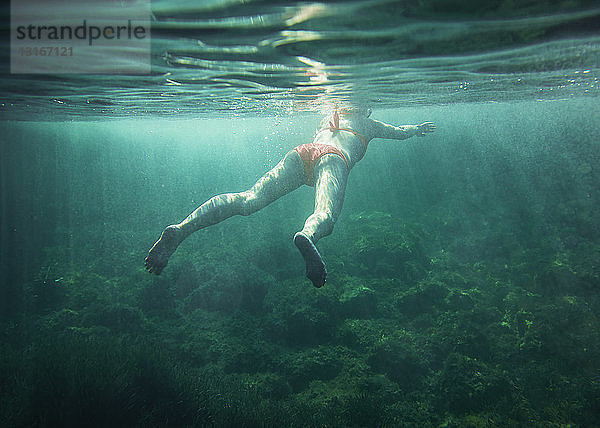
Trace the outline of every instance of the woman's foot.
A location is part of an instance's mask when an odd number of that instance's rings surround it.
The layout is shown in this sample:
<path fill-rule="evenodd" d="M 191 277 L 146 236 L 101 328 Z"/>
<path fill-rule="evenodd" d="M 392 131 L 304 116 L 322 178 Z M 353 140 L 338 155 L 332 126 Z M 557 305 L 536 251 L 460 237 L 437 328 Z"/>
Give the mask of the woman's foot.
<path fill-rule="evenodd" d="M 294 243 L 302 254 L 306 264 L 306 275 L 312 282 L 314 286 L 318 288 L 323 286 L 325 283 L 327 274 L 324 263 L 317 249 L 310 239 L 300 231 L 294 237 Z"/>
<path fill-rule="evenodd" d="M 174 225 L 166 227 L 157 242 L 152 247 L 149 251 L 148 255 L 145 259 L 145 266 L 148 271 L 157 275 L 161 275 L 160 274 L 167 264 L 170 257 L 176 249 L 182 240 L 181 237 L 181 231 L 179 227 Z"/>

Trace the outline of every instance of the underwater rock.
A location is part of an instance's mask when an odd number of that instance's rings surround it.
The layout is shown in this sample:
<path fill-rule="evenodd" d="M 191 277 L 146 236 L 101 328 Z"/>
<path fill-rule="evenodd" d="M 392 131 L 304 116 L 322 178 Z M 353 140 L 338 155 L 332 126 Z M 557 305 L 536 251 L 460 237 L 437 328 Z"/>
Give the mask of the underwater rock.
<path fill-rule="evenodd" d="M 304 307 L 297 310 L 292 313 L 287 320 L 287 331 L 292 342 L 300 344 L 304 344 L 319 343 L 327 340 L 332 337 L 332 323 L 329 314 L 312 308 Z"/>
<path fill-rule="evenodd" d="M 105 306 L 101 307 L 97 305 L 93 305 L 86 313 L 83 318 L 86 325 L 95 324 L 109 328 L 112 333 L 126 333 L 141 332 L 146 321 L 142 313 L 138 308 L 121 305 Z"/>
<path fill-rule="evenodd" d="M 431 364 L 436 368 L 441 367 L 446 356 L 451 353 L 456 352 L 472 358 L 478 358 L 486 360 L 490 357 L 490 339 L 485 335 L 486 331 L 480 320 L 481 316 L 475 311 L 447 311 L 437 316 L 436 325 L 432 331 L 429 340 L 432 351 Z"/>
<path fill-rule="evenodd" d="M 342 362 L 339 358 L 340 351 L 335 347 L 323 346 L 318 347 L 299 352 L 286 355 L 281 359 L 282 370 L 285 374 L 293 390 L 297 392 L 306 388 L 311 381 L 319 380 L 324 381 L 330 380 L 336 377 L 342 368 Z"/>
<path fill-rule="evenodd" d="M 338 331 L 339 342 L 353 349 L 360 350 L 362 354 L 370 352 L 378 340 L 385 335 L 386 331 L 394 327 L 386 327 L 381 320 L 365 319 L 346 319 Z"/>
<path fill-rule="evenodd" d="M 285 377 L 282 376 L 276 373 L 268 372 L 264 373 L 249 374 L 245 375 L 243 383 L 246 389 L 255 392 L 262 398 L 278 400 L 287 398 L 292 392 L 291 388 Z"/>
<path fill-rule="evenodd" d="M 270 286 L 264 300 L 264 309 L 267 313 L 262 321 L 263 331 L 270 339 L 278 342 L 282 341 L 291 345 L 313 345 L 328 341 L 333 338 L 338 323 L 337 308 L 339 303 L 335 297 L 336 291 L 333 287 L 324 287 L 318 290 L 311 288 L 303 279 L 281 281 L 276 285 Z"/>
<path fill-rule="evenodd" d="M 416 286 L 410 288 L 404 291 L 399 292 L 395 300 L 396 305 L 406 316 L 415 316 L 430 311 L 436 306 L 440 306 L 444 304 L 444 299 L 449 292 L 443 285 L 436 282 L 429 281 L 420 283 Z"/>
<path fill-rule="evenodd" d="M 254 373 L 264 371 L 270 368 L 274 355 L 270 352 L 273 348 L 264 342 L 258 341 L 245 340 L 240 338 L 227 338 L 225 343 L 219 344 L 220 352 L 219 360 L 223 367 L 224 373 Z"/>
<path fill-rule="evenodd" d="M 184 311 L 190 313 L 197 309 L 212 311 L 217 311 L 230 314 L 240 310 L 254 314 L 263 312 L 263 301 L 268 289 L 275 281 L 272 275 L 258 268 L 236 253 L 233 244 L 227 244 L 223 248 L 217 247 L 203 253 L 199 252 L 193 256 L 191 261 L 184 263 L 177 260 L 182 266 L 174 264 L 171 275 L 175 276 L 169 286 L 173 288 L 178 299 L 182 301 Z"/>
<path fill-rule="evenodd" d="M 52 313 L 45 317 L 45 321 L 48 327 L 53 330 L 58 331 L 63 331 L 70 327 L 79 326 L 81 323 L 81 316 L 78 312 L 68 309 L 64 308 L 60 310 Z"/>
<path fill-rule="evenodd" d="M 420 225 L 408 224 L 403 220 L 395 218 L 391 214 L 374 211 L 350 216 L 351 223 L 340 231 L 340 239 L 351 244 L 345 246 L 346 254 L 342 255 L 347 264 L 349 273 L 354 275 L 370 277 L 391 277 L 398 278 L 404 281 L 416 281 L 424 276 L 430 260 L 425 253 L 424 247 L 425 235 Z"/>
<path fill-rule="evenodd" d="M 146 313 L 168 313 L 175 309 L 175 303 L 174 296 L 171 289 L 168 286 L 167 279 L 161 278 L 139 290 L 139 307 Z"/>
<path fill-rule="evenodd" d="M 451 290 L 449 294 L 446 296 L 445 301 L 447 304 L 449 309 L 454 310 L 468 310 L 473 309 L 475 303 L 472 297 L 467 293 L 463 291 L 455 290 Z"/>
<path fill-rule="evenodd" d="M 536 275 L 535 283 L 543 294 L 553 294 L 558 295 L 566 293 L 580 293 L 582 290 L 594 288 L 594 282 L 580 273 L 576 271 L 574 266 L 572 266 L 567 263 L 557 259 L 546 266 L 545 270 Z"/>
<path fill-rule="evenodd" d="M 273 312 L 266 317 L 263 325 L 265 334 L 272 340 L 281 341 L 291 345 L 313 345 L 329 341 L 334 336 L 335 323 L 330 314 L 319 310 L 313 307 L 306 306 L 293 309 L 289 313 Z"/>
<path fill-rule="evenodd" d="M 177 267 L 176 277 L 174 281 L 174 292 L 177 299 L 184 299 L 194 291 L 202 280 L 201 273 L 196 270 L 196 265 L 192 263 L 178 265 Z"/>
<path fill-rule="evenodd" d="M 196 288 L 185 298 L 185 306 L 187 310 L 191 311 L 199 308 L 211 311 L 219 311 L 227 313 L 232 313 L 238 310 L 243 310 L 255 314 L 260 313 L 263 309 L 263 300 L 270 283 L 248 275 L 247 277 L 231 272 L 214 278 L 201 284 L 197 284 Z"/>
<path fill-rule="evenodd" d="M 342 313 L 345 317 L 354 318 L 363 318 L 373 316 L 376 312 L 377 302 L 374 290 L 363 285 L 355 278 L 348 278 L 348 281 L 344 284 L 342 294 L 339 298 Z"/>
<path fill-rule="evenodd" d="M 296 258 L 298 253 L 296 248 L 292 245 L 286 245 L 278 242 L 267 245 L 263 245 L 248 257 L 248 261 L 257 267 L 256 268 L 277 278 L 296 278 L 297 269 Z M 288 244 L 287 240 L 285 243 Z"/>
<path fill-rule="evenodd" d="M 426 363 L 423 359 L 419 357 L 417 350 L 414 345 L 412 335 L 406 331 L 395 331 L 388 335 L 382 334 L 374 345 L 371 356 L 369 357 L 368 362 L 375 372 L 385 374 L 393 381 L 399 384 L 403 390 L 410 391 L 416 388 L 421 384 L 423 377 L 427 372 Z"/>
<path fill-rule="evenodd" d="M 437 385 L 439 405 L 455 414 L 462 414 L 480 411 L 491 406 L 498 406 L 511 394 L 511 387 L 505 373 L 495 368 L 489 366 L 480 360 L 452 352 L 445 360 L 442 372 L 437 380 Z"/>

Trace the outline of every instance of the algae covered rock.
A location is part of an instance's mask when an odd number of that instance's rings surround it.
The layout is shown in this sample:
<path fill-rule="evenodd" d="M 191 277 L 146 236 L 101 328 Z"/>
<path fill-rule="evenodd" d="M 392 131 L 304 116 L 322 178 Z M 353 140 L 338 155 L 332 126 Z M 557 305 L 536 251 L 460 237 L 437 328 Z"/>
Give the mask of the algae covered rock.
<path fill-rule="evenodd" d="M 446 296 L 448 292 L 445 286 L 434 281 L 424 281 L 405 290 L 397 291 L 395 299 L 396 306 L 402 313 L 411 316 L 422 314 L 430 311 L 436 307 L 443 305 Z"/>
<path fill-rule="evenodd" d="M 279 342 L 284 342 L 291 345 L 314 345 L 329 341 L 333 338 L 338 324 L 337 309 L 338 302 L 335 297 L 336 291 L 331 287 L 317 290 L 312 287 L 308 287 L 304 281 L 295 279 L 281 282 L 269 288 L 264 300 L 264 310 L 266 314 L 263 320 L 263 328 L 266 335 L 272 340 Z"/>
<path fill-rule="evenodd" d="M 395 277 L 407 281 L 418 280 L 424 276 L 429 262 L 424 245 L 427 238 L 425 233 L 418 225 L 405 223 L 402 219 L 396 218 L 387 213 L 374 211 L 351 215 L 348 224 L 341 228 L 340 233 L 342 241 L 348 243 L 343 256 L 347 272 L 354 275 L 373 277 Z"/>
<path fill-rule="evenodd" d="M 360 318 L 369 317 L 375 315 L 377 307 L 377 301 L 375 291 L 367 286 L 357 278 L 351 277 L 347 277 L 342 289 L 342 293 L 339 299 L 342 314 L 346 317 L 353 318 Z"/>
<path fill-rule="evenodd" d="M 118 333 L 128 333 L 141 332 L 147 322 L 141 311 L 137 308 L 116 304 L 118 305 L 103 306 L 95 305 L 90 308 L 83 318 L 86 325 L 100 325 L 109 328 L 111 332 Z"/>
<path fill-rule="evenodd" d="M 504 401 L 510 397 L 511 385 L 504 372 L 477 359 L 451 352 L 445 360 L 441 374 L 437 379 L 438 399 L 440 405 L 456 414 L 462 414 L 500 405 Z"/>
<path fill-rule="evenodd" d="M 279 374 L 270 372 L 264 372 L 266 373 L 246 374 L 243 375 L 243 384 L 246 389 L 257 393 L 260 397 L 268 399 L 274 399 L 278 400 L 286 398 L 290 395 L 292 391 L 290 386 L 285 377 Z"/>
<path fill-rule="evenodd" d="M 411 390 L 419 386 L 423 380 L 423 376 L 428 372 L 427 363 L 420 355 L 415 345 L 414 340 L 410 332 L 403 330 L 397 330 L 386 334 L 382 334 L 378 339 L 373 348 L 372 353 L 368 361 L 375 372 L 384 373 L 392 380 L 400 385 L 403 390 Z"/>
<path fill-rule="evenodd" d="M 298 352 L 285 355 L 281 360 L 282 370 L 285 374 L 291 386 L 294 391 L 300 391 L 307 387 L 310 382 L 316 380 L 325 381 L 330 380 L 336 377 L 342 368 L 342 362 L 338 356 L 339 352 L 335 347 L 325 346 L 319 346 L 315 348 L 311 348 Z"/>
<path fill-rule="evenodd" d="M 272 282 L 272 278 L 259 270 L 250 266 L 243 266 L 239 263 L 235 263 L 233 267 L 227 268 L 221 265 L 217 268 L 211 267 L 201 274 L 193 275 L 186 275 L 184 280 L 178 281 L 178 288 L 191 290 L 187 296 L 183 299 L 186 310 L 191 311 L 198 308 L 213 311 L 218 311 L 229 313 L 241 310 L 256 314 L 261 312 L 263 308 L 263 300 L 268 288 Z M 190 282 L 184 286 L 182 282 Z"/>
<path fill-rule="evenodd" d="M 320 343 L 326 341 L 332 337 L 333 333 L 333 326 L 330 314 L 310 307 L 305 306 L 293 311 L 285 320 L 286 329 L 288 336 L 294 343 L 303 344 Z"/>

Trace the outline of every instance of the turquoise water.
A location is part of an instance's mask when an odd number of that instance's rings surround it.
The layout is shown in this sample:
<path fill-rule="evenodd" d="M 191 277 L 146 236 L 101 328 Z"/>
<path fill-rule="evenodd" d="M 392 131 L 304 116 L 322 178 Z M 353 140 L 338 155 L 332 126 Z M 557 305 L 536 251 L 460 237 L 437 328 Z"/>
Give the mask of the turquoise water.
<path fill-rule="evenodd" d="M 153 2 L 153 76 L 3 76 L 0 173 L 0 426 L 473 426 L 597 426 L 600 415 L 599 214 L 598 10 L 593 2 L 491 2 L 483 3 L 430 1 L 411 3 L 373 1 L 318 4 L 207 2 Z M 435 134 L 401 141 L 373 140 L 364 159 L 351 172 L 342 213 L 331 235 L 318 242 L 329 272 L 326 286 L 316 290 L 304 276 L 304 264 L 291 239 L 313 209 L 313 189 L 304 186 L 249 217 L 235 217 L 194 234 L 181 245 L 159 277 L 146 273 L 142 260 L 165 226 L 179 221 L 212 195 L 246 189 L 293 147 L 311 140 L 324 112 L 349 103 L 370 104 L 373 118 L 394 124 L 437 123 Z"/>
<path fill-rule="evenodd" d="M 312 3 L 292 2 L 211 0 L 212 1 L 152 1 L 152 50 L 151 54 L 152 74 L 148 76 L 99 75 L 95 76 L 2 75 L 0 110 L 7 118 L 41 120 L 104 120 L 109 117 L 221 117 L 236 114 L 276 115 L 285 112 L 326 110 L 331 104 L 346 102 L 367 102 L 383 108 L 396 108 L 401 105 L 429 105 L 466 102 L 506 101 L 598 96 L 598 85 L 600 4 L 594 0 L 535 1 L 531 0 L 478 1 L 426 0 L 416 2 L 381 0 Z"/>

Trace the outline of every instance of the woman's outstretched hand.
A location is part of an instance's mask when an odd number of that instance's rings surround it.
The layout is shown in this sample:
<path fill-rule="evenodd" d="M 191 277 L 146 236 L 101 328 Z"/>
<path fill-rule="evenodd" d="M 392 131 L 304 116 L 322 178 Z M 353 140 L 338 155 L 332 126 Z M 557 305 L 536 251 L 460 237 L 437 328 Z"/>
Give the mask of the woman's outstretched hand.
<path fill-rule="evenodd" d="M 419 125 L 417 125 L 417 131 L 416 135 L 420 137 L 424 136 L 428 133 L 434 132 L 436 128 L 435 124 L 432 122 L 426 122 Z"/>

